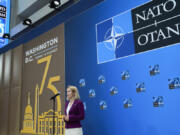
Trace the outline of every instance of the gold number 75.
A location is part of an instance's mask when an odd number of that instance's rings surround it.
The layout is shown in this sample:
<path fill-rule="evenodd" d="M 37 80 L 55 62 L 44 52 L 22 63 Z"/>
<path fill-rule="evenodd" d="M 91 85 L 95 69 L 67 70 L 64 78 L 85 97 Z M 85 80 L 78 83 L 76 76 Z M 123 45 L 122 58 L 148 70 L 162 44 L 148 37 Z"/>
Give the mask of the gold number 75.
<path fill-rule="evenodd" d="M 52 55 L 50 55 L 48 56 L 40 59 L 36 62 L 39 64 L 46 62 L 46 64 L 42 80 L 39 93 L 40 96 L 43 92 L 45 82 L 47 75 L 47 74 L 51 60 Z M 48 88 L 55 94 L 57 94 L 58 90 L 56 88 L 52 83 L 55 82 L 60 81 L 60 76 L 56 76 L 54 77 L 50 77 L 49 79 L 47 88 Z M 60 96 L 58 96 L 57 99 L 57 111 L 60 112 L 61 106 L 60 100 Z"/>

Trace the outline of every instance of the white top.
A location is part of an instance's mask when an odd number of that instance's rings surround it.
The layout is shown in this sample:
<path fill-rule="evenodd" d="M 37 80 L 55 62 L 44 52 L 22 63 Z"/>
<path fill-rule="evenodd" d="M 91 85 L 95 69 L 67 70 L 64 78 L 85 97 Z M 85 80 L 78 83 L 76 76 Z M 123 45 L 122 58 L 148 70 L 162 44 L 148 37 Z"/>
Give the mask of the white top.
<path fill-rule="evenodd" d="M 69 101 L 68 106 L 66 112 L 68 116 L 69 114 L 69 112 L 71 108 L 72 104 L 71 105 Z"/>

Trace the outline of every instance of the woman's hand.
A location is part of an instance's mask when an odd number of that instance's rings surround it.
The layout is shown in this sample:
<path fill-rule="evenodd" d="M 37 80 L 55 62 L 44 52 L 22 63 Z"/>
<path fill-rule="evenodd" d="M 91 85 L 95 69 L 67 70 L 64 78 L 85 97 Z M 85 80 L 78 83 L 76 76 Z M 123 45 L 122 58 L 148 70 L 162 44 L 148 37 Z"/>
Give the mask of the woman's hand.
<path fill-rule="evenodd" d="M 69 120 L 69 116 L 68 115 L 66 116 L 65 114 L 64 118 L 65 119 L 63 120 L 68 122 Z"/>

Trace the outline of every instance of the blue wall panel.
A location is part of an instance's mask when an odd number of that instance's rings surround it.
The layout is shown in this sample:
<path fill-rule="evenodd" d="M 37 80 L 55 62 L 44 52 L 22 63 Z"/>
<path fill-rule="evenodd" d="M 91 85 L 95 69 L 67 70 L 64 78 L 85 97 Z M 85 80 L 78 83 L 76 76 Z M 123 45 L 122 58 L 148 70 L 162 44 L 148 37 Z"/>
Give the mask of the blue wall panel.
<path fill-rule="evenodd" d="M 180 109 L 178 104 L 180 101 L 180 92 L 178 89 L 170 90 L 168 84 L 168 79 L 172 79 L 176 77 L 180 77 L 180 73 L 178 61 L 180 48 L 179 44 L 142 53 L 102 64 L 97 64 L 96 31 L 96 24 L 118 14 L 131 9 L 149 1 L 147 0 L 137 0 L 133 1 L 125 0 L 106 0 L 106 1 L 92 8 L 80 15 L 73 18 L 67 22 L 65 26 L 66 52 L 66 81 L 67 85 L 71 84 L 78 85 L 80 79 L 85 77 L 86 83 L 86 87 L 78 87 L 80 92 L 81 98 L 86 104 L 86 117 L 83 123 L 84 131 L 85 135 L 180 135 L 180 130 L 178 126 L 180 123 L 180 115 L 179 117 Z M 164 99 L 164 107 L 153 107 L 153 97 L 157 97 L 162 95 Z M 157 64 L 160 66 L 160 74 L 154 76 L 150 76 L 149 67 Z M 136 93 L 136 83 L 143 82 L 145 83 L 146 91 L 141 93 Z M 123 106 L 123 101 L 126 98 L 132 98 L 133 107 L 125 109 Z M 129 70 L 130 74 L 130 78 L 127 80 L 121 80 L 121 73 L 126 70 Z M 101 100 L 105 100 L 108 106 L 106 110 L 100 110 L 99 104 Z M 110 88 L 113 86 L 117 87 L 120 92 L 116 95 L 110 95 Z M 98 84 L 98 77 L 101 75 L 105 76 L 106 81 L 103 85 Z M 89 89 L 94 89 L 96 93 L 95 98 L 89 98 Z"/>

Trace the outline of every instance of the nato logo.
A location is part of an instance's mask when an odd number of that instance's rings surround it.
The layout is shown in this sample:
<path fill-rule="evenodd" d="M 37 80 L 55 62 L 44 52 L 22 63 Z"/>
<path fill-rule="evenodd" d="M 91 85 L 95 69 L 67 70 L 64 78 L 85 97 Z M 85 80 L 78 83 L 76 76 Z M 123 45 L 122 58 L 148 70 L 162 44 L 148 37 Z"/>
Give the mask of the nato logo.
<path fill-rule="evenodd" d="M 134 51 L 133 27 L 132 22 L 131 11 L 127 11 L 129 12 L 124 12 L 124 13 L 99 23 L 96 25 L 97 45 L 97 56 L 98 64 L 103 63 L 110 61 L 112 61 L 131 54 L 134 54 L 135 50 Z"/>
<path fill-rule="evenodd" d="M 116 60 L 123 57 L 142 52 L 151 50 L 157 48 L 175 44 L 180 42 L 180 37 L 179 39 L 180 31 L 180 17 L 179 15 L 180 11 L 180 7 L 179 0 L 153 0 L 130 10 L 124 12 L 118 15 L 108 19 L 96 24 L 96 34 L 97 44 L 96 42 L 97 50 L 97 58 L 98 64 L 104 63 L 110 61 Z"/>

